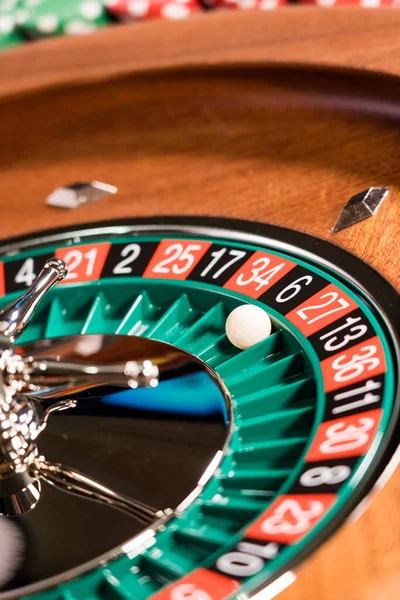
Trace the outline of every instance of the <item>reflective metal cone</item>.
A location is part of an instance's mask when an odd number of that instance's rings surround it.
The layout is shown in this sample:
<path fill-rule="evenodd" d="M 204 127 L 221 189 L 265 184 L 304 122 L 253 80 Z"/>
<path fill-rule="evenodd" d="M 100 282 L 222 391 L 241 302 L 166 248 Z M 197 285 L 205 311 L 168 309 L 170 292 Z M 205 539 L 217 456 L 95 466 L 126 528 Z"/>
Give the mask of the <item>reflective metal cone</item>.
<path fill-rule="evenodd" d="M 27 487 L 16 491 L 8 496 L 0 496 L 0 515 L 5 515 L 11 517 L 17 517 L 25 514 L 34 508 L 40 499 L 41 491 L 41 483 L 38 479 L 30 483 Z"/>

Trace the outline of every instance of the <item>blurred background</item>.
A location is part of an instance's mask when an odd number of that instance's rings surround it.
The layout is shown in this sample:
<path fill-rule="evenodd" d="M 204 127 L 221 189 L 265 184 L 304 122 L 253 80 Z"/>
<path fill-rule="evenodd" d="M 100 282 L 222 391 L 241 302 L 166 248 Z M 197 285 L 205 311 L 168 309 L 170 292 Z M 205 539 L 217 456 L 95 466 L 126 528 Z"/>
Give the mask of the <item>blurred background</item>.
<path fill-rule="evenodd" d="M 367 8 L 400 6 L 400 0 L 0 0 L 0 51 L 19 45 L 49 37 L 64 35 L 85 35 L 101 28 L 152 19 L 166 19 L 179 20 L 198 16 L 205 11 L 224 10 L 257 10 L 266 11 L 278 9 L 283 10 L 287 4 L 319 5 L 322 9 L 336 5 L 347 6 L 355 5 Z"/>

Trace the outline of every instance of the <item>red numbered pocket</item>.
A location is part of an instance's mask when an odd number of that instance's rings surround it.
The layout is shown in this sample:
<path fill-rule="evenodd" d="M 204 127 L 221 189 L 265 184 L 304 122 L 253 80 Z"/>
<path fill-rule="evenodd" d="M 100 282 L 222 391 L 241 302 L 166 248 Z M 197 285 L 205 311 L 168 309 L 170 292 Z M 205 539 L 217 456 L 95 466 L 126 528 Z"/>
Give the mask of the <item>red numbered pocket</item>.
<path fill-rule="evenodd" d="M 266 541 L 275 541 L 280 543 L 291 544 L 296 542 L 307 534 L 313 527 L 327 512 L 335 500 L 335 494 L 317 494 L 313 495 L 284 495 L 277 499 L 250 527 L 245 534 L 250 538 Z"/>
<path fill-rule="evenodd" d="M 76 246 L 57 249 L 55 253 L 56 257 L 62 259 L 66 264 L 68 268 L 68 273 L 66 277 L 61 283 L 74 283 L 97 280 L 99 278 L 107 257 L 111 244 L 107 242 L 102 243 Z"/>
<path fill-rule="evenodd" d="M 152 600 L 219 600 L 228 596 L 234 592 L 238 585 L 237 581 L 206 569 L 199 568 L 187 576 L 181 579 L 176 583 L 159 592 L 152 596 Z"/>
<path fill-rule="evenodd" d="M 158 246 L 142 277 L 151 278 L 162 278 L 180 280 L 186 279 L 211 245 L 212 242 L 178 240 L 162 240 Z"/>
<path fill-rule="evenodd" d="M 344 352 L 335 355 L 321 362 L 325 391 L 328 392 L 347 386 L 383 373 L 386 371 L 386 363 L 381 342 L 377 336 L 376 336 L 359 344 Z"/>
<path fill-rule="evenodd" d="M 363 413 L 325 422 L 320 425 L 306 458 L 307 462 L 357 456 L 361 456 L 366 453 L 376 433 L 381 419 L 382 413 L 382 409 L 376 409 Z"/>
<path fill-rule="evenodd" d="M 259 251 L 253 254 L 235 274 L 227 281 L 224 287 L 241 293 L 252 298 L 258 298 L 292 269 L 296 266 L 296 264 L 278 256 Z"/>
<path fill-rule="evenodd" d="M 299 306 L 287 314 L 286 318 L 290 321 L 307 337 L 332 323 L 353 310 L 357 308 L 357 304 L 336 286 L 331 284 L 304 302 Z"/>

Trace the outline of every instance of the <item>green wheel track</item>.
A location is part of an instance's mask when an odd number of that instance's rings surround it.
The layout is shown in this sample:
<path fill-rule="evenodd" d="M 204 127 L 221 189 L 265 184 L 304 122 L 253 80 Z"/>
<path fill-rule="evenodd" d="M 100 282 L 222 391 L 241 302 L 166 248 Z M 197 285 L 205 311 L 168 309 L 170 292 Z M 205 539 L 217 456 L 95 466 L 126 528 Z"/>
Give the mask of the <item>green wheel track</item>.
<path fill-rule="evenodd" d="M 121 600 L 129 599 L 143 600 L 163 587 L 212 559 L 212 555 L 227 543 L 232 543 L 232 536 L 261 513 L 276 496 L 301 459 L 312 429 L 316 410 L 316 387 L 313 374 L 300 345 L 288 331 L 275 320 L 273 333 L 269 338 L 248 350 L 240 352 L 229 343 L 224 333 L 227 314 L 244 301 L 233 295 L 222 296 L 211 290 L 203 291 L 189 289 L 184 294 L 178 281 L 165 287 L 158 281 L 146 281 L 146 291 L 141 288 L 143 281 L 131 279 L 117 283 L 105 280 L 93 285 L 58 287 L 41 307 L 20 343 L 51 337 L 84 333 L 116 333 L 147 337 L 171 343 L 201 358 L 221 376 L 232 396 L 233 420 L 229 449 L 217 471 L 191 506 L 179 517 L 173 518 L 165 529 L 157 534 L 156 543 L 137 556 L 130 555 L 86 573 L 79 582 L 72 580 L 35 597 L 47 600 Z"/>

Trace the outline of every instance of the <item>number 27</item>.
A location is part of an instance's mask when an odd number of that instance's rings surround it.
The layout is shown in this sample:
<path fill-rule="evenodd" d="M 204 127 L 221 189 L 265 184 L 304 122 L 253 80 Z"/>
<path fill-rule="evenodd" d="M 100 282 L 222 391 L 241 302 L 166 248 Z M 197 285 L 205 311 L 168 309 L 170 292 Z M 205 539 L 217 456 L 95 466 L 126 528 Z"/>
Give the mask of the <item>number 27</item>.
<path fill-rule="evenodd" d="M 347 301 L 339 296 L 338 292 L 331 291 L 333 292 L 328 292 L 320 296 L 321 300 L 328 298 L 328 300 L 323 303 L 305 307 L 297 311 L 297 313 L 301 319 L 305 321 L 310 325 L 315 322 L 319 320 L 324 318 L 330 314 L 334 313 L 349 307 L 351 305 Z M 307 312 L 317 310 L 331 305 L 334 301 L 337 301 L 339 305 L 332 309 L 322 313 L 310 319 Z"/>

